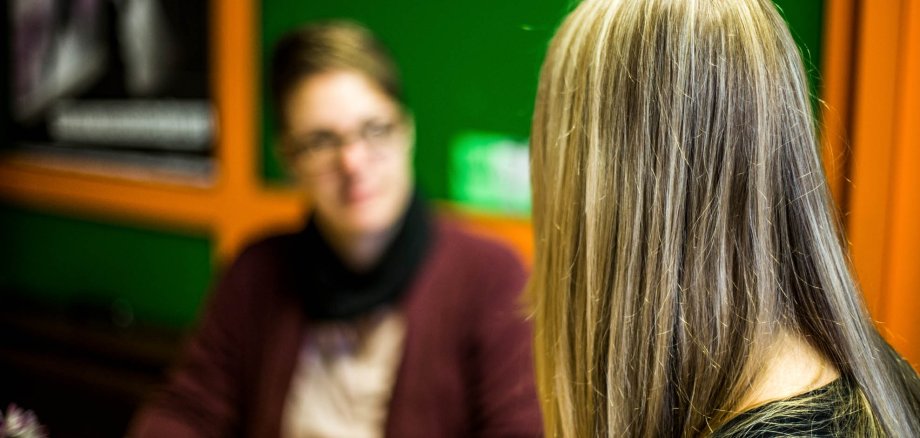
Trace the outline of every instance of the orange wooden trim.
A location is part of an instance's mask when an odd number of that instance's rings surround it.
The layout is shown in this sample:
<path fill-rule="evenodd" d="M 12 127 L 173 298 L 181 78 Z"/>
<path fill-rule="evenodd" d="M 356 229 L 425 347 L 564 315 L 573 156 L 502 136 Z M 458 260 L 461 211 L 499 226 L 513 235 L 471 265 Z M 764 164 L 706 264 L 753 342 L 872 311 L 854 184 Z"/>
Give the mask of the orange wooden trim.
<path fill-rule="evenodd" d="M 263 188 L 257 171 L 259 110 L 258 106 L 257 43 L 258 39 L 256 22 L 258 3 L 252 0 L 230 2 L 218 0 L 212 0 L 214 23 L 215 57 L 213 61 L 214 68 L 215 100 L 219 117 L 219 136 L 217 154 L 221 174 L 219 186 L 219 212 L 217 216 L 215 248 L 219 263 L 228 262 L 247 243 L 256 237 L 269 232 L 288 229 L 300 222 L 304 214 L 305 202 L 294 190 L 271 190 Z"/>
<path fill-rule="evenodd" d="M 228 186 L 228 190 L 251 190 L 256 184 L 255 166 L 258 110 L 256 97 L 257 81 L 256 68 L 257 64 L 256 43 L 258 39 L 255 23 L 257 2 L 253 0 L 234 1 L 212 0 L 213 55 L 212 62 L 214 75 L 212 81 L 215 86 L 215 98 L 218 120 L 217 156 L 221 173 L 219 181 L 221 186 Z"/>
<path fill-rule="evenodd" d="M 306 214 L 306 205 L 300 196 L 292 193 L 278 193 L 264 192 L 257 196 L 238 200 L 228 197 L 220 210 L 221 219 L 217 231 L 216 254 L 220 263 L 225 263 L 231 261 L 245 245 L 257 238 L 276 233 L 291 231 L 301 226 Z"/>
<path fill-rule="evenodd" d="M 920 5 L 916 2 L 906 2 L 904 11 L 903 42 L 900 52 L 901 64 L 898 99 L 898 114 L 892 178 L 892 192 L 890 222 L 889 255 L 886 274 L 886 299 L 882 308 L 881 318 L 885 323 L 885 331 L 892 345 L 916 367 L 920 365 L 920 325 L 916 321 L 920 311 L 920 264 L 920 171 L 916 170 L 920 163 L 920 89 Z"/>
<path fill-rule="evenodd" d="M 854 102 L 850 201 L 848 227 L 855 269 L 862 286 L 868 307 L 873 316 L 877 318 L 884 295 L 883 273 L 886 261 L 887 229 L 887 216 L 889 208 L 890 181 L 896 110 L 896 90 L 898 66 L 901 2 L 896 0 L 863 2 L 859 19 L 858 58 L 855 75 L 856 83 Z"/>
<path fill-rule="evenodd" d="M 529 267 L 533 265 L 534 249 L 532 237 L 532 228 L 530 223 L 516 220 L 502 219 L 488 219 L 473 217 L 462 219 L 461 225 L 471 232 L 498 240 L 510 246 L 518 255 L 523 263 Z"/>
<path fill-rule="evenodd" d="M 168 224 L 199 229 L 208 229 L 215 215 L 216 207 L 213 196 L 213 190 L 174 186 L 164 184 L 134 182 L 108 177 L 81 175 L 39 167 L 19 166 L 6 163 L 0 167 L 0 196 L 11 201 L 40 208 L 55 208 L 96 215 L 122 217 L 151 222 L 155 220 Z"/>
<path fill-rule="evenodd" d="M 822 84 L 821 97 L 822 101 L 821 112 L 822 155 L 829 188 L 833 198 L 840 211 L 845 211 L 844 200 L 848 138 L 847 125 L 850 106 L 850 90 L 853 47 L 854 0 L 830 0 L 824 2 L 824 28 L 821 66 Z"/>
<path fill-rule="evenodd" d="M 84 180 L 105 181 L 111 189 L 123 186 L 143 186 L 175 191 L 189 190 L 199 192 L 213 187 L 212 177 L 205 175 L 194 175 L 166 169 L 151 168 L 142 164 L 114 163 L 90 158 L 70 157 L 51 152 L 11 151 L 3 154 L 0 160 L 0 171 L 17 173 L 26 178 L 33 178 L 25 175 L 49 174 L 61 178 L 71 178 L 75 180 Z M 36 184 L 42 184 L 41 178 L 28 181 Z"/>
<path fill-rule="evenodd" d="M 435 205 L 438 213 L 455 221 L 463 228 L 473 233 L 500 241 L 511 247 L 528 267 L 532 266 L 534 255 L 534 248 L 532 224 L 528 218 L 515 218 L 470 211 L 450 202 L 440 202 Z"/>

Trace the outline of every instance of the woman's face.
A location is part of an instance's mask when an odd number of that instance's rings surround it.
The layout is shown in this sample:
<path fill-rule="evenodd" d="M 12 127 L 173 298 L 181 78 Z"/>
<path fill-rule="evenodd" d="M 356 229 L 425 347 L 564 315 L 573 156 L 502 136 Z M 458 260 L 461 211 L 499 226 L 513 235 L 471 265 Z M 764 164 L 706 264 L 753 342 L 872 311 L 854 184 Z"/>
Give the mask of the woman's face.
<path fill-rule="evenodd" d="M 288 165 L 300 185 L 312 201 L 316 213 L 325 226 L 334 228 L 334 232 L 352 235 L 371 234 L 386 231 L 398 221 L 407 207 L 413 180 L 411 158 L 414 136 L 413 123 L 398 104 L 362 73 L 347 71 L 330 71 L 307 76 L 296 85 L 287 100 L 285 109 L 286 127 L 281 144 Z"/>

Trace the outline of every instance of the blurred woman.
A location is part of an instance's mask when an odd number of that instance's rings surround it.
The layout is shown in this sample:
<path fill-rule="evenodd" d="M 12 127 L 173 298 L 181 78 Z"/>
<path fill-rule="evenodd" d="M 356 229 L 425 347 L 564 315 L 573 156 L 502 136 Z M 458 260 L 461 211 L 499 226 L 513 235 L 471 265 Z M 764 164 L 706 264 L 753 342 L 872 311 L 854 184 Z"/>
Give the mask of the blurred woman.
<path fill-rule="evenodd" d="M 920 436 L 920 382 L 914 370 L 882 339 L 866 312 L 846 257 L 823 175 L 802 60 L 783 20 L 770 0 L 584 0 L 555 34 L 542 70 L 532 130 L 532 176 L 537 260 L 529 287 L 535 306 L 537 372 L 547 435 L 570 437 L 607 436 Z"/>
<path fill-rule="evenodd" d="M 276 47 L 272 63 L 272 89 L 280 130 L 280 153 L 314 208 L 305 229 L 296 234 L 272 237 L 247 248 L 221 279 L 198 331 L 165 391 L 150 404 L 136 422 L 137 436 L 179 436 L 398 437 L 539 436 L 542 429 L 533 381 L 529 328 L 519 312 L 517 299 L 526 275 L 516 258 L 504 248 L 466 234 L 447 222 L 433 218 L 414 188 L 412 161 L 414 127 L 393 62 L 369 32 L 356 24 L 334 22 L 303 27 L 285 36 Z"/>

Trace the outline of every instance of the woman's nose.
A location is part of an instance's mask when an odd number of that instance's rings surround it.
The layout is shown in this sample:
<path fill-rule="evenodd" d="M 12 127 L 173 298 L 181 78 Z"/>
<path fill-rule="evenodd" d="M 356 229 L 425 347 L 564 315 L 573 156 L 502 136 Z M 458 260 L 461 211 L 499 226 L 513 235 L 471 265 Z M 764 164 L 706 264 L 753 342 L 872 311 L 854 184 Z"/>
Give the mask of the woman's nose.
<path fill-rule="evenodd" d="M 367 142 L 359 136 L 355 136 L 344 143 L 340 148 L 340 164 L 343 170 L 348 173 L 357 171 L 364 167 L 368 161 L 369 153 Z"/>

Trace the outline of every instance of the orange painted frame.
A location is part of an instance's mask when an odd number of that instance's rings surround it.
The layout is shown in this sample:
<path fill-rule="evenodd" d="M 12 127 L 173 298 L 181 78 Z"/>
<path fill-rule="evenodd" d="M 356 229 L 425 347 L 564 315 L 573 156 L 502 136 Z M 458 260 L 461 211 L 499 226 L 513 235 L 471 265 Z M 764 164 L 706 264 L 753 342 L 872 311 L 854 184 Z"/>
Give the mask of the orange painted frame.
<path fill-rule="evenodd" d="M 858 47 L 854 87 L 854 109 L 852 121 L 851 185 L 848 208 L 849 214 L 847 225 L 855 269 L 871 314 L 878 321 L 884 335 L 916 368 L 920 364 L 920 348 L 915 340 L 920 336 L 920 325 L 915 322 L 920 309 L 920 228 L 920 173 L 915 169 L 920 163 L 920 54 L 920 4 L 907 0 L 860 2 Z"/>
<path fill-rule="evenodd" d="M 855 266 L 870 312 L 878 317 L 881 309 L 884 284 L 884 267 L 887 262 L 887 240 L 888 230 L 887 217 L 890 205 L 891 180 L 889 176 L 892 166 L 898 87 L 902 2 L 898 0 L 862 2 L 858 27 L 861 31 L 857 37 L 857 56 L 852 135 L 850 203 L 847 226 Z"/>
<path fill-rule="evenodd" d="M 823 45 L 821 65 L 822 87 L 820 91 L 822 105 L 820 113 L 822 141 L 822 153 L 829 189 L 837 206 L 841 211 L 845 204 L 845 189 L 848 153 L 847 131 L 849 120 L 853 51 L 854 0 L 825 0 Z"/>
<path fill-rule="evenodd" d="M 884 323 L 892 345 L 917 367 L 920 363 L 920 325 L 917 318 L 920 313 L 920 172 L 916 169 L 920 164 L 920 4 L 913 0 L 905 5 L 903 28 L 903 41 L 900 52 L 901 64 L 899 81 L 898 114 L 893 156 L 891 207 L 889 219 L 889 262 L 886 267 L 885 299 L 879 317 Z"/>

